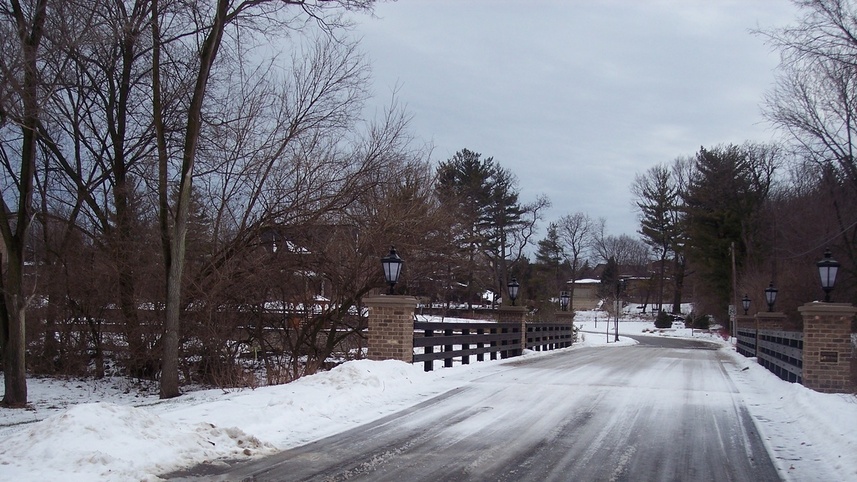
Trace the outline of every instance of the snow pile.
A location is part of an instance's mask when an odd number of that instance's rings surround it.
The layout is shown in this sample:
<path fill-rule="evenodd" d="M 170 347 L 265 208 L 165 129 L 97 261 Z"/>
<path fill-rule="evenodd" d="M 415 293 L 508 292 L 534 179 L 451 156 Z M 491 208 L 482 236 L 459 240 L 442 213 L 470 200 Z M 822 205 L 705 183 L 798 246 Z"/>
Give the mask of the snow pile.
<path fill-rule="evenodd" d="M 430 397 L 454 387 L 441 383 L 427 383 L 432 377 L 417 366 L 395 361 L 376 361 L 360 360 L 346 363 L 328 371 L 305 377 L 288 384 L 226 394 L 215 390 L 189 394 L 197 401 L 184 401 L 184 396 L 177 400 L 185 406 L 169 407 L 163 416 L 175 421 L 190 422 L 204 420 L 219 426 L 238 426 L 281 449 L 301 445 L 381 417 L 412 405 L 415 398 Z"/>
<path fill-rule="evenodd" d="M 172 422 L 142 409 L 108 403 L 87 403 L 73 407 L 62 414 L 53 416 L 7 438 L 0 452 L 0 459 L 5 480 L 125 480 L 139 478 L 141 473 L 160 473 L 185 465 L 227 456 L 250 455 L 262 448 L 270 451 L 273 447 L 263 447 L 259 441 L 236 428 L 220 428 L 207 423 L 188 424 Z"/>
<path fill-rule="evenodd" d="M 821 464 L 826 471 L 832 471 L 838 475 L 838 480 L 857 480 L 857 398 L 852 394 L 825 394 L 811 390 L 799 384 L 785 382 L 757 363 L 755 358 L 746 358 L 730 349 L 731 356 L 739 369 L 730 375 L 736 383 L 775 463 L 795 481 L 819 480 L 815 464 Z"/>
<path fill-rule="evenodd" d="M 432 379 L 415 366 L 395 361 L 373 362 L 363 360 L 347 363 L 327 372 L 303 378 L 290 384 L 248 391 L 226 392 L 217 389 L 197 392 L 167 401 L 149 400 L 149 404 L 140 408 L 112 403 L 83 403 L 33 424 L 19 425 L 22 429 L 8 436 L 0 449 L 0 472 L 3 480 L 34 481 L 54 480 L 91 481 L 158 480 L 157 475 L 208 461 L 239 458 L 270 453 L 330 435 L 399 410 L 447 388 L 442 382 L 421 390 L 415 387 L 416 378 Z M 1 410 L 1 414 L 23 411 Z"/>

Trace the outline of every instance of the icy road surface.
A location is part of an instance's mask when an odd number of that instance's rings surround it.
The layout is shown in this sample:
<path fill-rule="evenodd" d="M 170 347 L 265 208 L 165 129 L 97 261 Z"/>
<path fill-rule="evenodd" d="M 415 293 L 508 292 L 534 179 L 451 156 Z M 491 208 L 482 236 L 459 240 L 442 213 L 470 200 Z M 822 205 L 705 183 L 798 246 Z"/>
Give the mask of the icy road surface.
<path fill-rule="evenodd" d="M 499 366 L 495 372 L 472 381 L 469 385 L 427 401 L 415 407 L 358 428 L 245 465 L 234 466 L 227 474 L 190 472 L 206 480 L 296 481 L 300 480 L 443 481 L 470 480 L 543 481 L 548 480 L 769 481 L 780 480 L 749 415 L 722 364 L 731 362 L 712 345 L 692 340 L 640 337 L 640 345 L 603 349 L 586 349 L 533 358 Z"/>

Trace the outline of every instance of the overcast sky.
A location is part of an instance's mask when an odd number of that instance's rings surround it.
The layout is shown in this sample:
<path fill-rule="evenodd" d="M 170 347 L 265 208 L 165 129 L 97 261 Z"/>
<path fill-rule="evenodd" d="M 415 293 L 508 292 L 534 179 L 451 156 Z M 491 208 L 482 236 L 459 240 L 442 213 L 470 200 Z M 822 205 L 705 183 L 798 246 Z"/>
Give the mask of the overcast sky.
<path fill-rule="evenodd" d="M 779 56 L 749 30 L 795 23 L 796 9 L 788 0 L 695 1 L 603 0 L 536 1 L 474 0 L 402 0 L 376 4 L 376 19 L 361 15 L 356 33 L 372 64 L 375 98 L 369 108 L 381 110 L 396 88 L 398 99 L 412 116 L 412 133 L 434 147 L 432 159 L 438 163 L 464 147 L 490 157 L 516 174 L 524 203 L 544 194 L 553 202 L 543 225 L 575 211 L 606 218 L 608 233 L 637 235 L 638 222 L 630 189 L 634 176 L 657 164 L 695 154 L 701 146 L 773 140 L 776 134 L 763 120 L 759 103 L 772 86 Z"/>

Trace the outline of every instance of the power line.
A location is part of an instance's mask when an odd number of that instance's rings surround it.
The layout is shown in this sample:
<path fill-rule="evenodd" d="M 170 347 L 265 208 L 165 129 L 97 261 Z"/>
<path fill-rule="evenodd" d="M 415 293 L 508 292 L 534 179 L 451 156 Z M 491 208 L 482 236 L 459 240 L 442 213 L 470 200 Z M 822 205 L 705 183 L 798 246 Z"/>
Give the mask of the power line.
<path fill-rule="evenodd" d="M 796 258 L 804 256 L 823 247 L 825 247 L 833 241 L 837 237 L 841 235 L 853 227 L 857 226 L 857 220 L 851 224 L 838 232 L 831 235 L 815 246 L 803 252 L 789 257 L 781 258 L 783 260 L 787 260 Z"/>

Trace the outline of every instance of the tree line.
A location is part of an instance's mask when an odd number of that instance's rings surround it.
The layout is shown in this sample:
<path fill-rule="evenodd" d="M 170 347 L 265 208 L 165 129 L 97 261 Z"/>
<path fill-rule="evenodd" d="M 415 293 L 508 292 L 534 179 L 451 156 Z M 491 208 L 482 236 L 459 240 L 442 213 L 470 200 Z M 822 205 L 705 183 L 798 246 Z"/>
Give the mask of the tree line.
<path fill-rule="evenodd" d="M 613 264 L 618 272 L 648 279 L 647 302 L 675 312 L 682 293 L 690 291 L 698 310 L 722 318 L 736 291 L 759 294 L 772 280 L 780 290 L 780 310 L 814 298 L 814 262 L 828 245 L 843 263 L 842 301 L 852 301 L 855 247 L 854 199 L 857 187 L 850 142 L 852 125 L 850 86 L 855 41 L 851 2 L 808 1 L 797 26 L 763 33 L 784 54 L 780 82 L 764 102 L 769 120 L 793 136 L 781 146 L 748 144 L 711 146 L 639 174 L 632 187 L 641 223 L 637 235 L 607 235 L 605 220 L 574 211 L 548 224 L 544 238 L 535 240 L 549 199 L 521 200 L 514 173 L 492 158 L 464 148 L 436 165 L 408 131 L 408 115 L 394 103 L 379 118 L 363 121 L 362 107 L 369 94 L 368 64 L 348 34 L 347 10 L 371 11 L 371 0 L 175 2 L 171 0 L 102 1 L 10 0 L 0 2 L 0 76 L 0 158 L 3 168 L 0 334 L 6 406 L 25 406 L 27 373 L 105 376 L 109 372 L 158 381 L 162 398 L 180 395 L 182 383 L 246 386 L 261 372 L 268 383 L 284 382 L 325 367 L 328 360 L 360 356 L 364 323 L 361 297 L 383 287 L 379 260 L 393 244 L 407 263 L 398 291 L 431 302 L 477 305 L 487 291 L 501 298 L 512 276 L 522 281 L 522 301 L 543 313 L 555 308 L 557 296 L 569 280 L 591 275 L 596 264 Z"/>
<path fill-rule="evenodd" d="M 857 247 L 857 166 L 854 155 L 857 66 L 857 7 L 852 0 L 798 0 L 799 14 L 794 25 L 755 32 L 782 54 L 776 84 L 761 102 L 766 119 L 782 134 L 782 141 L 775 144 L 746 143 L 709 146 L 649 168 L 636 176 L 631 188 L 640 222 L 637 239 L 646 245 L 640 258 L 642 265 L 618 260 L 618 254 L 611 254 L 620 274 L 647 279 L 645 298 L 661 309 L 665 299 L 673 302 L 666 308 L 678 313 L 683 291 L 691 296 L 695 310 L 727 325 L 729 305 L 738 309 L 745 293 L 752 301 L 751 312 L 768 310 L 762 293 L 770 284 L 778 289 L 777 310 L 787 313 L 794 324 L 802 323 L 795 308 L 808 301 L 820 299 L 821 291 L 815 264 L 829 247 L 842 265 L 837 283 L 837 301 L 853 303 L 857 298 L 854 288 Z M 539 298 L 552 301 L 565 280 L 592 273 L 591 264 L 607 264 L 611 255 L 606 237 L 598 234 L 604 220 L 593 223 L 584 213 L 575 213 L 551 224 L 536 256 L 535 283 L 551 286 Z"/>
<path fill-rule="evenodd" d="M 393 102 L 377 119 L 363 120 L 363 105 L 369 95 L 369 70 L 356 42 L 349 39 L 347 11 L 371 11 L 372 0 L 174 2 L 169 0 L 86 1 L 10 0 L 0 3 L 0 38 L 5 54 L 0 60 L 0 159 L 3 169 L 2 269 L 0 328 L 5 407 L 26 406 L 28 374 L 122 376 L 157 381 L 162 399 L 180 395 L 182 384 L 203 383 L 226 387 L 253 384 L 260 373 L 267 383 L 282 383 L 322 368 L 329 360 L 360 356 L 365 321 L 361 298 L 383 286 L 379 260 L 392 243 L 408 261 L 401 291 L 429 300 L 472 300 L 483 290 L 504 291 L 512 263 L 523 257 L 548 201 L 520 202 L 514 175 L 492 160 L 465 149 L 440 167 L 430 163 L 428 149 L 413 142 L 406 113 Z"/>

